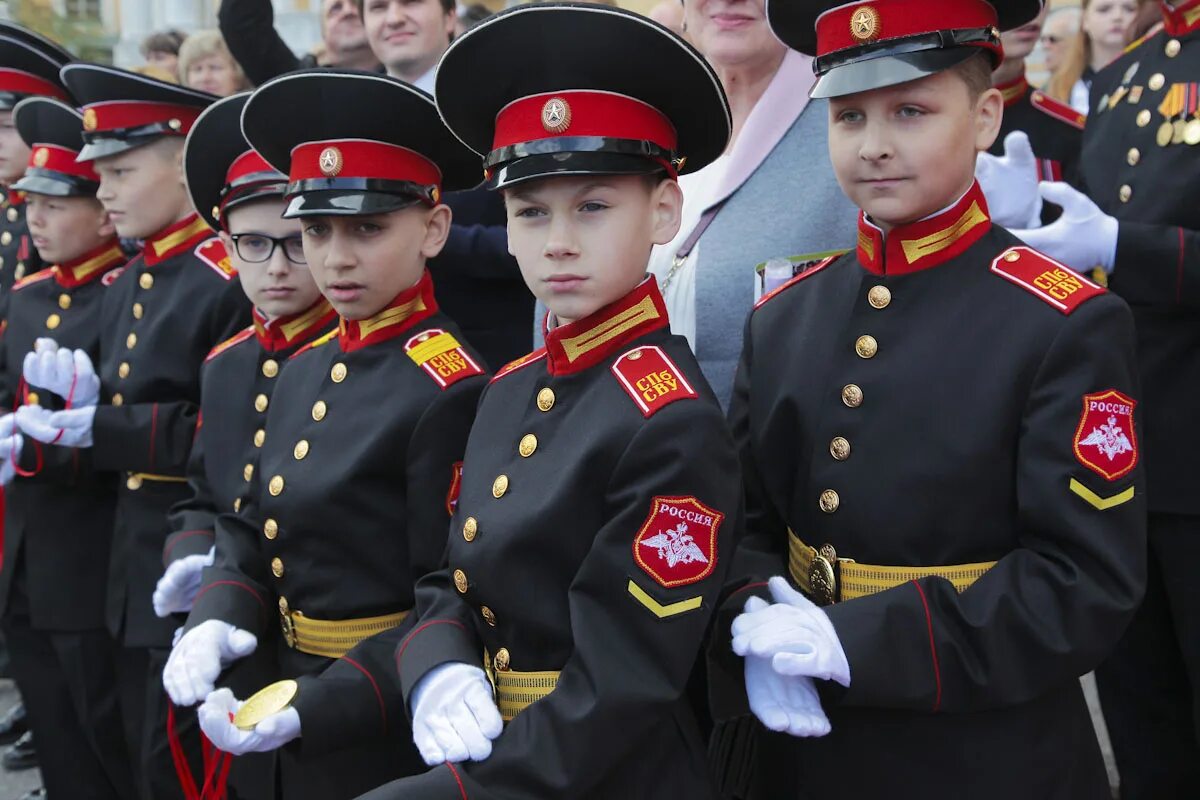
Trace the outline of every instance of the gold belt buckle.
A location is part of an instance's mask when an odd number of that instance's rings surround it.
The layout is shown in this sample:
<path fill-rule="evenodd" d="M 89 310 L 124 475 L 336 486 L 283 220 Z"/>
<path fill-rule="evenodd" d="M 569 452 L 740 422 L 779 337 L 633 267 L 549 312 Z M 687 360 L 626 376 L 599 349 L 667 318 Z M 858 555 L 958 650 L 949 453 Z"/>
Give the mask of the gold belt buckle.
<path fill-rule="evenodd" d="M 280 597 L 278 602 L 279 607 L 281 627 L 285 642 L 289 648 L 295 649 L 296 643 L 296 637 L 294 624 L 291 617 L 289 607 L 286 598 Z"/>
<path fill-rule="evenodd" d="M 837 562 L 836 550 L 830 544 L 824 544 L 814 555 L 810 564 L 808 577 L 809 587 L 818 606 L 833 605 L 836 601 L 837 588 L 836 575 L 834 566 Z"/>

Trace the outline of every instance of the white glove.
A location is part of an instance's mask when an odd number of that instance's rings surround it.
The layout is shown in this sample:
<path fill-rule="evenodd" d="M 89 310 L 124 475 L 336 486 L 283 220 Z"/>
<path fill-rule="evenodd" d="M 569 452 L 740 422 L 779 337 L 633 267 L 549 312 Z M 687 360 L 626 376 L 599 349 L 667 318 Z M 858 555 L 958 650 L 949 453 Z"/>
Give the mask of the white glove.
<path fill-rule="evenodd" d="M 232 719 L 243 703 L 235 698 L 231 691 L 224 688 L 210 693 L 197 712 L 200 727 L 211 742 L 220 750 L 237 756 L 249 753 L 270 752 L 301 736 L 301 725 L 298 711 L 292 706 L 262 720 L 251 730 L 241 730 L 234 725 Z"/>
<path fill-rule="evenodd" d="M 1066 183 L 1058 182 L 1042 182 L 1039 187 L 1040 194 L 1048 201 L 1063 206 L 1063 215 L 1053 223 L 1036 229 L 1012 230 L 1014 234 L 1033 248 L 1081 273 L 1088 274 L 1098 265 L 1109 275 L 1113 270 L 1118 240 L 1119 224 L 1115 218 L 1106 214 L 1089 198 Z"/>
<path fill-rule="evenodd" d="M 182 613 L 190 611 L 200 587 L 203 569 L 213 565 L 215 558 L 215 546 L 204 555 L 190 555 L 174 561 L 168 565 L 163 575 L 158 581 L 152 597 L 156 617 L 164 618 L 173 613 Z"/>
<path fill-rule="evenodd" d="M 1035 228 L 1041 224 L 1042 198 L 1038 191 L 1038 174 L 1037 161 L 1026 133 L 1014 130 L 1004 139 L 1005 155 L 998 157 L 984 152 L 977 157 L 975 175 L 985 196 L 992 221 L 1005 228 Z"/>
<path fill-rule="evenodd" d="M 15 476 L 16 472 L 15 463 L 19 460 L 23 445 L 24 438 L 17 429 L 16 424 L 15 414 L 11 412 L 0 417 L 0 487 L 9 484 Z"/>
<path fill-rule="evenodd" d="M 252 653 L 257 648 L 257 638 L 251 633 L 219 620 L 207 620 L 184 634 L 172 650 L 163 671 L 163 685 L 174 704 L 183 707 L 193 706 L 214 691 L 215 682 L 222 670 L 234 661 Z"/>
<path fill-rule="evenodd" d="M 481 761 L 491 755 L 492 741 L 503 731 L 503 722 L 493 696 L 492 686 L 481 668 L 459 662 L 450 662 L 434 668 L 419 681 L 412 694 L 414 742 L 427 765 L 436 766 L 446 762 Z"/>
<path fill-rule="evenodd" d="M 37 405 L 19 407 L 16 412 L 17 425 L 24 434 L 42 443 L 70 447 L 86 448 L 93 446 L 93 427 L 96 405 L 54 412 Z"/>
<path fill-rule="evenodd" d="M 784 677 L 773 670 L 769 659 L 746 655 L 744 662 L 745 683 L 750 709 L 764 726 L 776 732 L 784 732 L 796 737 L 817 737 L 827 735 L 831 730 L 831 725 L 823 710 L 813 680 L 803 676 Z M 750 613 L 769 606 L 762 598 L 753 597 L 746 603 L 745 610 Z"/>
<path fill-rule="evenodd" d="M 770 579 L 769 588 L 774 604 L 751 611 L 745 611 L 734 620 L 732 628 L 734 652 L 739 655 L 770 659 L 773 670 L 784 677 L 800 675 L 821 680 L 833 680 L 848 688 L 850 684 L 850 671 L 848 662 L 836 631 L 825 612 L 791 587 L 784 578 L 777 576 Z"/>
<path fill-rule="evenodd" d="M 100 382 L 91 359 L 85 351 L 58 347 L 53 339 L 37 339 L 34 350 L 26 355 L 23 364 L 23 372 L 26 382 L 33 386 L 47 390 L 71 402 L 72 409 L 96 405 L 99 398 Z"/>

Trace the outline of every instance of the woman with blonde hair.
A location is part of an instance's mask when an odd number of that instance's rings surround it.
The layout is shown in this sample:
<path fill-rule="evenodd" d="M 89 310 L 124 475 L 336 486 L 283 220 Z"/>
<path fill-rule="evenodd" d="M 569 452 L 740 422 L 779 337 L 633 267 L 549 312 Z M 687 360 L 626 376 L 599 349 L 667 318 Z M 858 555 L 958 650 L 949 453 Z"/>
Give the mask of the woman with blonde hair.
<path fill-rule="evenodd" d="M 242 68 L 231 54 L 220 32 L 216 30 L 205 30 L 189 36 L 180 47 L 178 65 L 180 82 L 187 87 L 223 97 L 251 88 Z"/>
<path fill-rule="evenodd" d="M 1128 34 L 1137 16 L 1138 0 L 1083 0 L 1081 26 L 1070 45 L 1061 67 L 1050 79 L 1046 88 L 1047 94 L 1062 102 L 1068 103 L 1077 111 L 1084 114 L 1089 112 L 1089 92 L 1093 75 L 1121 55 L 1129 40 Z"/>

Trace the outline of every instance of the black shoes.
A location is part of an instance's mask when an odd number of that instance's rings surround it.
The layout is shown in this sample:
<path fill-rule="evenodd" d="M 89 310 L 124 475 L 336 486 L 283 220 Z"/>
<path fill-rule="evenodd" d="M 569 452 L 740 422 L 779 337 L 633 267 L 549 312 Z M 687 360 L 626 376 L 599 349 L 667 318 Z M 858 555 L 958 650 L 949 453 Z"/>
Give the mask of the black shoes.
<path fill-rule="evenodd" d="M 25 732 L 12 746 L 5 750 L 0 760 L 0 764 L 9 771 L 18 771 L 38 767 L 38 760 L 31 732 Z"/>

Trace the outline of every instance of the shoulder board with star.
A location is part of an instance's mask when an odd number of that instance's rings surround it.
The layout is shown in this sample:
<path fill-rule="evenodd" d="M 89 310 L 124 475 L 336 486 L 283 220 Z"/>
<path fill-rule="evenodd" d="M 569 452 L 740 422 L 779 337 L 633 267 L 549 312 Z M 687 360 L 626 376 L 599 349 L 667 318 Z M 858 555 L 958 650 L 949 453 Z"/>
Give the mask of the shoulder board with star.
<path fill-rule="evenodd" d="M 1033 91 L 1030 96 L 1030 101 L 1033 107 L 1053 118 L 1070 125 L 1080 130 L 1084 129 L 1086 122 L 1086 115 L 1080 113 L 1071 106 L 1045 94 L 1041 91 Z"/>
<path fill-rule="evenodd" d="M 699 398 L 698 394 L 680 370 L 661 348 L 651 345 L 637 347 L 624 353 L 614 361 L 611 370 L 618 382 L 634 402 L 645 418 L 649 418 L 666 406 L 680 400 Z"/>
<path fill-rule="evenodd" d="M 543 347 L 511 362 L 502 367 L 493 377 L 489 383 L 493 383 L 508 375 L 545 357 L 547 352 L 545 348 Z"/>
<path fill-rule="evenodd" d="M 412 361 L 426 373 L 443 390 L 464 379 L 485 374 L 485 370 L 466 351 L 452 333 L 439 328 L 429 328 L 409 338 L 405 344 L 405 351 Z"/>
<path fill-rule="evenodd" d="M 333 340 L 337 337 L 339 330 L 336 328 L 321 336 L 298 349 L 289 359 L 293 359 L 302 354 L 324 345 Z"/>
<path fill-rule="evenodd" d="M 1106 289 L 1068 267 L 1033 249 L 1025 246 L 1018 246 L 1005 251 L 992 262 L 990 271 L 1016 285 L 1055 308 L 1065 315 L 1069 315 L 1087 300 L 1106 293 Z"/>
<path fill-rule="evenodd" d="M 194 255 L 226 281 L 231 280 L 238 275 L 230 259 L 223 243 L 219 238 L 213 237 L 203 242 L 195 248 Z"/>
<path fill-rule="evenodd" d="M 204 359 L 206 363 L 222 353 L 228 350 L 236 345 L 249 339 L 254 333 L 254 326 L 249 326 L 228 339 L 215 346 Z"/>
<path fill-rule="evenodd" d="M 815 264 L 764 295 L 754 304 L 755 311 L 769 301 L 793 286 L 823 270 L 844 254 L 838 254 L 827 258 Z"/>
<path fill-rule="evenodd" d="M 30 285 L 40 282 L 49 278 L 53 277 L 53 269 L 43 269 L 16 282 L 12 287 L 12 291 L 18 291 Z"/>

